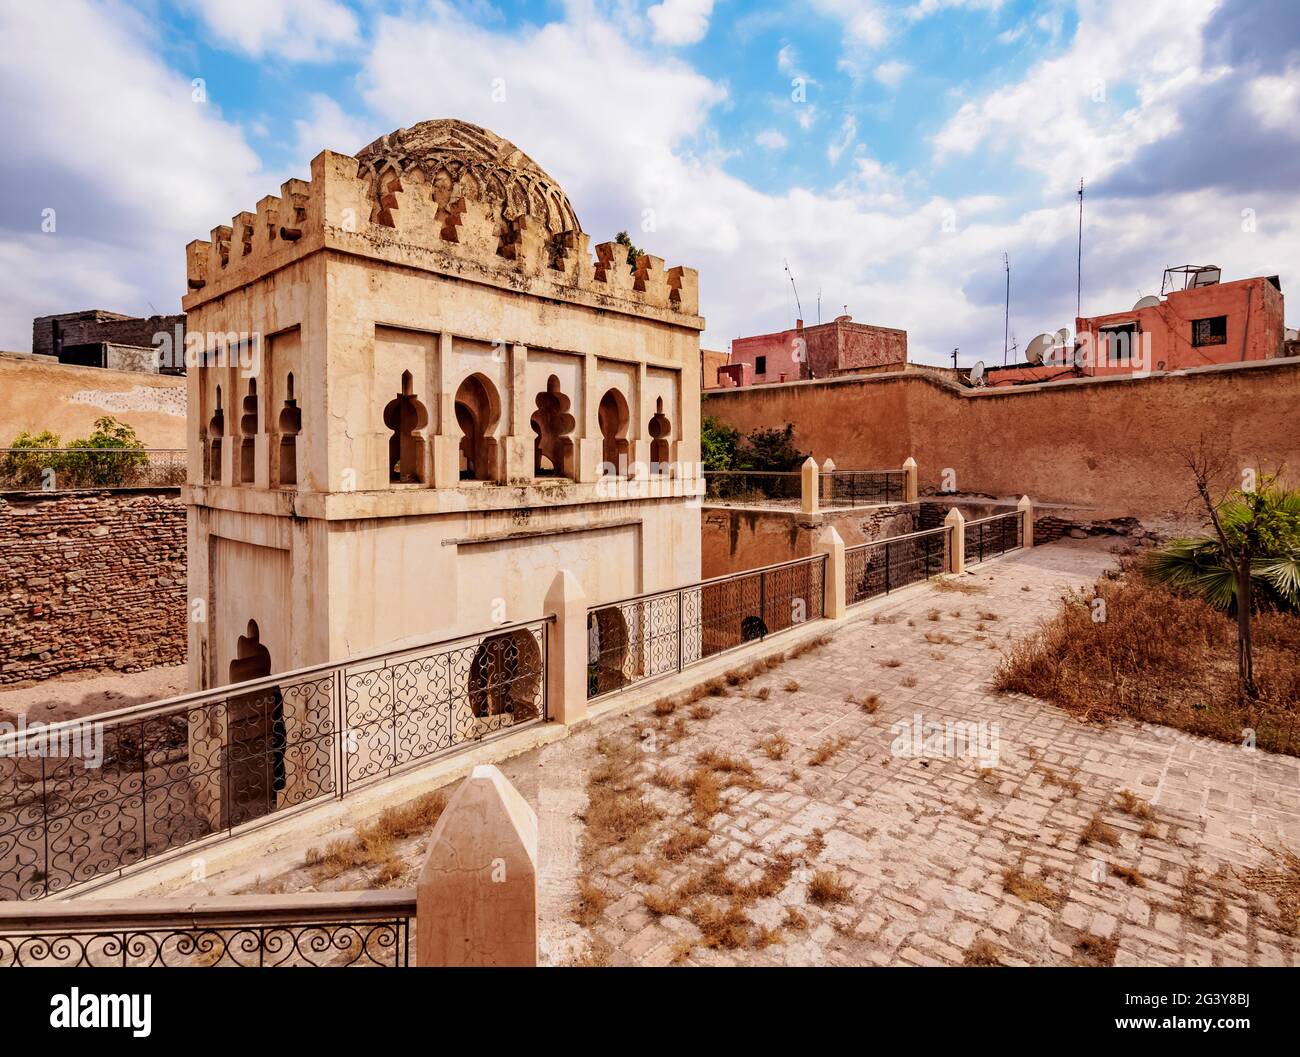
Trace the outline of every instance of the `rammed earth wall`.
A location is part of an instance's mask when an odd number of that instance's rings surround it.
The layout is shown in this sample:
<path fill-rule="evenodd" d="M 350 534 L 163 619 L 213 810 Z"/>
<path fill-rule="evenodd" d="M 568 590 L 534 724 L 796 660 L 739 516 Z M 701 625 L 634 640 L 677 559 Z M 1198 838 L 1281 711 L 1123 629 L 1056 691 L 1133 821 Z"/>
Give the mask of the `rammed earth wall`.
<path fill-rule="evenodd" d="M 183 663 L 186 649 L 186 513 L 175 490 L 152 490 L 148 492 L 19 494 L 0 495 L 0 685 L 83 669 L 137 670 L 155 665 Z"/>

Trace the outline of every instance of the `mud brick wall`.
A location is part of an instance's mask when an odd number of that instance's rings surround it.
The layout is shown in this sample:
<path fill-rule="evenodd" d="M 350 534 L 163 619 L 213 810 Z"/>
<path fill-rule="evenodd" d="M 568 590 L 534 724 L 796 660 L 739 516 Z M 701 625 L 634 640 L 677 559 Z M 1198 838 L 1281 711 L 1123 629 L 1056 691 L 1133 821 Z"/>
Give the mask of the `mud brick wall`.
<path fill-rule="evenodd" d="M 157 489 L 150 492 L 18 494 L 0 495 L 0 684 L 39 679 L 79 669 L 132 671 L 160 664 L 182 663 L 186 653 L 186 515 L 176 490 Z"/>

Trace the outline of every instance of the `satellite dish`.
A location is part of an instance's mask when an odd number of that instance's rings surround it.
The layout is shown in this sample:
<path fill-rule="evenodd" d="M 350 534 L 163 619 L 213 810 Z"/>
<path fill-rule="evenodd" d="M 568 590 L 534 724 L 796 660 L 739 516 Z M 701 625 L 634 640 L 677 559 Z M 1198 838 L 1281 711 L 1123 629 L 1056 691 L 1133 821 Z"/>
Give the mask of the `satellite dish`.
<path fill-rule="evenodd" d="M 1040 333 L 1031 340 L 1026 349 L 1026 359 L 1030 364 L 1037 365 L 1042 364 L 1045 354 L 1050 351 L 1054 343 L 1054 336 L 1046 333 Z"/>
<path fill-rule="evenodd" d="M 1138 311 L 1146 309 L 1159 307 L 1160 299 L 1153 295 L 1146 295 L 1138 300 L 1133 307 L 1133 311 Z"/>
<path fill-rule="evenodd" d="M 1086 359 L 1085 350 L 1083 345 L 1079 345 L 1074 350 L 1072 359 L 1074 368 L 1081 370 L 1084 368 Z"/>
<path fill-rule="evenodd" d="M 984 384 L 985 370 L 983 361 L 977 361 L 970 370 L 968 378 L 971 386 L 979 386 Z"/>

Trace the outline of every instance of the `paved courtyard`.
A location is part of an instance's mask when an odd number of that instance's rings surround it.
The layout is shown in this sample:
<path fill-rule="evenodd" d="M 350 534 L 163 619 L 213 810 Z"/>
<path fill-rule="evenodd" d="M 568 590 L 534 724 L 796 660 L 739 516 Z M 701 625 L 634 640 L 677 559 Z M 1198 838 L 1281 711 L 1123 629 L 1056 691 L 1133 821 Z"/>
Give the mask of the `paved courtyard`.
<path fill-rule="evenodd" d="M 1246 887 L 1234 871 L 1268 859 L 1264 845 L 1300 848 L 1300 761 L 1133 723 L 1088 726 L 1045 702 L 992 692 L 989 682 L 1004 649 L 1054 610 L 1063 589 L 1088 585 L 1115 560 L 1103 542 L 1089 539 L 1042 546 L 978 568 L 964 582 L 982 590 L 967 594 L 921 587 L 886 600 L 870 617 L 842 626 L 830 641 L 734 687 L 661 716 L 646 708 L 502 765 L 539 810 L 544 960 L 554 964 L 963 964 L 1296 964 L 1297 950 L 1271 898 Z M 634 746 L 642 796 L 663 815 L 630 849 L 581 850 L 589 777 L 618 740 Z M 711 864 L 720 905 L 742 884 L 750 937 L 761 928 L 760 941 L 712 945 L 686 912 L 664 912 L 668 897 Z M 890 751 L 905 723 L 907 744 L 918 721 L 972 723 L 985 740 L 950 739 L 950 750 L 984 749 L 983 756 L 903 756 Z M 699 827 L 689 825 L 689 785 L 704 759 L 723 778 L 722 808 Z M 580 883 L 596 886 L 605 905 L 580 924 L 573 917 Z M 662 853 L 673 832 L 708 836 L 704 845 Z M 829 898 L 814 899 L 818 877 L 835 882 Z M 753 769 L 736 780 L 737 760 Z"/>

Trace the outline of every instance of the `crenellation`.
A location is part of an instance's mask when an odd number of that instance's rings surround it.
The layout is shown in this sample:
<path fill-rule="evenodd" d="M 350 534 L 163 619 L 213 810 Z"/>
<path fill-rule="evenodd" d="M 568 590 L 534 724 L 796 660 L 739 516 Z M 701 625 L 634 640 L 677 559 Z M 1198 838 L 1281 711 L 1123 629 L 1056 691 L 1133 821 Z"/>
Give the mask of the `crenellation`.
<path fill-rule="evenodd" d="M 646 302 L 660 307 L 669 305 L 668 288 L 663 259 L 649 255 L 638 256 L 633 285 L 634 290 L 645 295 Z"/>
<path fill-rule="evenodd" d="M 683 266 L 677 266 L 667 271 L 670 304 L 680 312 L 689 315 L 698 315 L 699 304 L 698 291 L 698 270 Z"/>
<path fill-rule="evenodd" d="M 605 293 L 621 296 L 626 296 L 633 288 L 633 277 L 627 262 L 627 246 L 617 242 L 607 242 L 596 245 L 596 260 L 594 272 L 594 281 L 605 286 Z"/>
<path fill-rule="evenodd" d="M 211 250 L 209 271 L 214 274 L 223 270 L 228 266 L 230 254 L 230 242 L 233 234 L 231 226 L 222 225 L 210 230 L 210 242 Z"/>
<path fill-rule="evenodd" d="M 245 257 L 250 255 L 253 251 L 257 219 L 256 214 L 245 211 L 237 214 L 233 217 L 231 224 L 233 245 L 238 248 L 238 256 Z"/>

